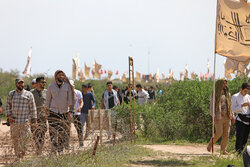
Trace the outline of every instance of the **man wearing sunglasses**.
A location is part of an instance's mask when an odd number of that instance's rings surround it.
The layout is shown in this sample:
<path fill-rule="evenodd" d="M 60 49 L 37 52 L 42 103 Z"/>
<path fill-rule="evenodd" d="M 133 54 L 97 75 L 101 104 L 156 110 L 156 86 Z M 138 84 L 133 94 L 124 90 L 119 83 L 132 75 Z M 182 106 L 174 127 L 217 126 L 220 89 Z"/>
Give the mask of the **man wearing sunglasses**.
<path fill-rule="evenodd" d="M 31 90 L 31 94 L 32 93 L 34 97 L 37 110 L 37 120 L 38 126 L 36 129 L 32 129 L 33 135 L 34 133 L 34 138 L 36 146 L 36 153 L 37 155 L 41 155 L 42 154 L 42 150 L 44 143 L 45 138 L 45 134 L 47 130 L 47 123 L 46 125 L 47 114 L 45 108 L 46 97 L 47 89 L 45 89 L 46 82 L 44 77 L 40 77 L 36 78 L 36 88 Z"/>

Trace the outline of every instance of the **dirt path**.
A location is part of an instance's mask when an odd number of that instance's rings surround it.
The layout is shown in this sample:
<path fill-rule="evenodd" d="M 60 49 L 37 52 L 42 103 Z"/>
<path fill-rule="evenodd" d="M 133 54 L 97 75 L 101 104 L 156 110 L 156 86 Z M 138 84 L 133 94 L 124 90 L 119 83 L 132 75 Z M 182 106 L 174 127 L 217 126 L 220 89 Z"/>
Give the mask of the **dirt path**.
<path fill-rule="evenodd" d="M 144 145 L 142 146 L 151 149 L 155 151 L 159 151 L 167 153 L 178 154 L 176 155 L 198 156 L 208 156 L 212 154 L 208 152 L 206 148 L 207 146 L 208 145 L 200 144 L 192 144 L 178 145 L 172 144 L 170 145 Z M 219 155 L 219 153 L 220 147 L 217 145 L 215 145 L 215 155 Z"/>
<path fill-rule="evenodd" d="M 207 145 L 203 144 L 186 144 L 180 145 L 172 144 L 169 144 L 165 145 L 142 145 L 143 147 L 151 149 L 156 152 L 160 151 L 161 152 L 165 153 L 167 154 L 157 156 L 155 157 L 142 157 L 142 162 L 155 161 L 165 158 L 186 160 L 190 160 L 195 157 L 209 156 L 212 154 L 206 151 L 206 149 Z M 71 142 L 71 146 L 72 146 L 77 149 L 76 150 L 80 151 L 80 150 L 84 151 L 84 148 L 81 149 L 77 148 L 78 146 L 77 134 L 75 129 L 72 123 L 71 134 L 72 138 Z M 9 129 L 11 129 L 7 126 L 0 125 L 0 138 L 6 137 L 10 139 Z M 2 160 L 7 157 L 1 157 L 5 154 L 4 149 L 0 149 L 0 166 L 6 165 L 6 161 L 5 164 Z M 7 146 L 11 146 L 10 140 L 9 140 L 4 143 L 1 143 L 1 148 L 8 148 Z M 84 146 L 85 144 L 85 148 L 89 147 L 92 145 L 93 141 L 87 140 L 89 141 L 85 141 Z M 220 147 L 221 146 L 215 145 L 215 155 L 219 155 Z M 9 148 L 11 150 L 8 154 L 13 156 L 13 149 Z M 139 166 L 151 166 L 153 165 L 149 165 L 141 164 Z M 49 138 L 47 133 L 47 143 L 49 143 Z M 137 167 L 138 165 L 139 164 L 135 164 L 131 165 Z"/>
<path fill-rule="evenodd" d="M 15 159 L 14 151 L 12 146 L 12 142 L 10 136 L 10 127 L 5 125 L 0 124 L 0 167 L 13 162 Z M 69 149 L 68 149 L 63 152 L 67 153 L 71 153 L 73 152 L 75 153 L 79 151 L 83 151 L 87 149 L 92 148 L 94 143 L 96 140 L 96 135 L 100 133 L 94 132 L 90 133 L 88 138 L 84 141 L 84 146 L 79 148 L 79 144 L 76 130 L 73 124 L 71 124 L 71 130 L 70 145 Z M 51 144 L 48 130 L 45 135 L 45 143 L 43 149 L 43 156 L 48 156 L 50 153 L 51 148 Z M 26 153 L 26 157 L 30 157 L 34 155 L 35 155 L 34 146 L 34 144 L 32 140 L 31 140 Z M 103 142 L 107 141 L 106 133 L 104 133 L 103 136 Z"/>

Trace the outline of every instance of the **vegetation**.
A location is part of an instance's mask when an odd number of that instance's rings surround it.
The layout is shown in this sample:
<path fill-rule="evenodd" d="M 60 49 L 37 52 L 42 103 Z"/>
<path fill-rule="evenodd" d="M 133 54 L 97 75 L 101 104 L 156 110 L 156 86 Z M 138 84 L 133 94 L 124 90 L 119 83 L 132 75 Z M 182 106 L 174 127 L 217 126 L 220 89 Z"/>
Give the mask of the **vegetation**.
<path fill-rule="evenodd" d="M 209 102 L 213 84 L 212 80 L 204 81 L 194 80 L 176 81 L 171 85 L 166 86 L 164 85 L 159 85 L 163 91 L 163 94 L 154 105 L 150 105 L 140 106 L 135 103 L 135 112 L 138 135 L 140 135 L 148 140 L 161 140 L 166 141 L 185 140 L 193 142 L 204 142 L 208 141 L 211 135 L 211 118 L 209 110 Z M 19 73 L 16 69 L 10 72 L 4 72 L 0 69 L 0 96 L 4 104 L 6 102 L 6 98 L 9 91 L 15 89 L 14 79 L 15 80 Z M 97 102 L 97 108 L 100 108 L 100 105 L 103 93 L 106 88 L 106 80 L 87 80 L 84 84 L 91 83 L 93 86 L 95 95 Z M 124 104 L 116 108 L 117 118 L 123 122 L 122 126 L 129 126 L 130 118 L 130 106 L 123 103 Z M 246 82 L 247 78 L 236 78 L 228 82 L 229 89 L 231 94 L 238 92 L 242 83 Z M 32 79 L 40 75 L 39 73 L 29 78 L 25 78 L 25 83 L 31 83 Z M 77 89 L 81 90 L 82 83 L 76 80 L 75 84 Z M 51 77 L 50 78 L 46 77 L 48 86 L 55 79 Z M 113 83 L 122 88 L 126 84 L 118 83 Z M 231 130 L 231 138 L 235 132 L 234 126 Z"/>
<path fill-rule="evenodd" d="M 59 156 L 59 157 L 54 156 L 42 157 L 31 157 L 19 163 L 12 164 L 12 166 L 20 167 L 35 166 L 47 166 L 54 167 L 61 166 L 65 167 L 96 166 L 108 167 L 117 166 L 144 166 L 142 165 L 151 166 L 170 166 L 181 167 L 185 166 L 196 167 L 224 167 L 230 164 L 237 166 L 243 166 L 242 157 L 237 157 L 233 158 L 227 157 L 208 156 L 196 157 L 190 157 L 186 156 L 160 152 L 155 152 L 149 149 L 145 148 L 141 146 L 131 145 L 127 143 L 121 143 L 121 144 L 113 146 L 99 148 L 95 157 L 90 156 L 91 154 L 91 150 L 86 150 L 88 151 L 72 154 Z M 189 157 L 186 160 L 185 157 Z"/>
<path fill-rule="evenodd" d="M 158 98 L 155 104 L 142 106 L 134 104 L 135 110 L 136 130 L 137 140 L 143 144 L 147 143 L 172 142 L 180 141 L 191 142 L 202 142 L 207 143 L 211 136 L 211 118 L 209 110 L 209 99 L 212 91 L 213 83 L 211 80 L 205 81 L 196 80 L 175 81 L 170 85 L 158 85 L 163 91 L 162 97 Z M 91 150 L 85 152 L 57 157 L 51 157 L 34 158 L 15 165 L 18 166 L 123 166 L 138 165 L 173 166 L 226 166 L 233 163 L 236 166 L 242 166 L 242 158 L 231 159 L 220 157 L 201 157 L 188 160 L 184 160 L 177 158 L 153 158 L 159 154 L 138 146 L 132 146 L 128 144 L 123 144 L 112 147 L 99 147 L 96 158 L 92 159 L 89 155 L 91 155 Z M 129 136 L 130 122 L 130 105 L 124 104 L 115 108 L 118 125 L 118 130 L 124 135 L 124 139 L 128 140 Z M 20 74 L 16 69 L 10 72 L 4 72 L 0 69 L 0 96 L 4 104 L 9 91 L 15 89 L 14 79 Z M 92 83 L 97 103 L 97 108 L 100 108 L 101 98 L 106 86 L 106 80 L 87 80 L 84 84 Z M 242 83 L 247 81 L 248 78 L 236 78 L 228 82 L 229 89 L 231 94 L 238 92 Z M 234 150 L 235 136 L 235 128 L 233 125 L 231 129 L 230 142 L 228 148 L 229 150 Z M 41 74 L 38 74 L 25 79 L 25 83 L 31 83 L 31 80 Z M 76 89 L 81 90 L 81 86 L 82 82 L 75 81 Z M 52 77 L 47 77 L 47 86 L 55 79 Z M 114 83 L 121 88 L 128 84 Z M 140 157 L 153 157 L 149 160 L 144 160 Z"/>
<path fill-rule="evenodd" d="M 168 141 L 185 140 L 191 142 L 206 142 L 210 139 L 211 135 L 211 131 L 212 123 L 209 109 L 210 97 L 212 91 L 213 81 L 186 80 L 183 82 L 175 82 L 171 85 L 163 88 L 164 94 L 157 100 L 156 104 L 152 105 L 138 106 L 140 105 L 135 104 L 135 113 L 137 129 L 140 135 L 148 140 L 157 141 Z M 129 105 L 123 105 L 116 108 L 118 119 L 121 119 L 128 123 L 130 122 L 130 109 Z M 239 92 L 242 83 L 246 82 L 247 78 L 237 78 L 231 81 L 228 81 L 228 85 L 231 93 L 232 94 Z M 231 129 L 231 137 L 234 135 L 235 131 L 234 125 Z"/>

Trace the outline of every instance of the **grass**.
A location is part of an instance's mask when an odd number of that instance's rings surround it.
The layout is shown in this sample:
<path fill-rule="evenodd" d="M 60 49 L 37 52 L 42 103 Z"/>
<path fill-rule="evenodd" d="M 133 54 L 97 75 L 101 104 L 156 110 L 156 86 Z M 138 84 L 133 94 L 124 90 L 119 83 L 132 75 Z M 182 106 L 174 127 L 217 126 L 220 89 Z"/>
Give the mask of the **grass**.
<path fill-rule="evenodd" d="M 133 146 L 127 143 L 123 143 L 115 146 L 103 147 L 99 147 L 96 155 L 93 159 L 91 155 L 92 151 L 93 150 L 89 150 L 84 152 L 74 154 L 70 154 L 56 157 L 57 156 L 54 156 L 38 158 L 33 157 L 23 161 L 19 163 L 14 164 L 14 166 L 21 167 L 28 167 L 26 166 L 33 167 L 31 166 L 40 167 L 48 167 L 46 166 L 54 167 L 61 166 L 65 167 L 69 167 L 88 166 L 101 166 L 106 167 L 117 166 L 121 166 L 125 164 L 128 164 L 130 160 L 136 160 L 141 158 L 139 157 L 147 156 L 151 157 L 156 155 L 156 153 L 148 149 L 137 146 Z"/>
<path fill-rule="evenodd" d="M 91 157 L 92 149 L 84 152 L 71 154 L 55 157 L 57 156 L 42 157 L 38 158 L 32 157 L 19 163 L 16 163 L 10 166 L 25 167 L 48 167 L 46 166 L 55 167 L 76 167 L 87 166 L 100 167 L 131 166 L 154 166 L 187 167 L 225 167 L 229 164 L 235 165 L 237 167 L 243 166 L 242 157 L 237 157 L 233 158 L 227 157 L 208 156 L 196 157 L 192 157 L 187 159 L 187 156 L 180 155 L 168 153 L 159 152 L 155 152 L 149 149 L 140 146 L 132 145 L 126 142 L 124 142 L 115 146 L 101 147 L 98 148 L 96 156 L 93 158 Z"/>

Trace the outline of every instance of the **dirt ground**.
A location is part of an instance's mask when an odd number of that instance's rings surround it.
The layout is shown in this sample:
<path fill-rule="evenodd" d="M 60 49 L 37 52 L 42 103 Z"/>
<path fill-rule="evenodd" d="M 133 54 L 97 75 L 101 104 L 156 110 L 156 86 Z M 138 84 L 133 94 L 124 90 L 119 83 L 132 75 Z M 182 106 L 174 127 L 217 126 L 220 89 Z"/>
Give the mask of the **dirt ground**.
<path fill-rule="evenodd" d="M 0 167 L 11 163 L 15 161 L 16 157 L 15 157 L 11 139 L 10 134 L 10 127 L 5 125 L 0 124 Z M 85 140 L 84 141 L 84 146 L 79 148 L 79 144 L 76 130 L 73 124 L 71 124 L 71 128 L 70 147 L 69 149 L 65 150 L 65 153 L 71 153 L 80 151 L 84 151 L 86 149 L 92 148 L 96 140 L 97 135 L 99 135 L 99 132 L 94 131 L 90 132 L 90 133 L 89 137 Z M 43 150 L 43 156 L 47 156 L 50 154 L 51 148 L 50 140 L 48 131 L 47 130 L 45 137 L 45 142 Z M 34 146 L 33 140 L 30 140 L 28 151 L 26 153 L 26 157 L 29 157 L 35 155 Z M 103 135 L 103 140 L 101 141 L 106 142 L 107 140 L 107 132 L 106 134 L 104 130 Z"/>
<path fill-rule="evenodd" d="M 171 154 L 166 154 L 164 158 L 173 158 L 177 159 L 188 160 L 192 159 L 192 157 L 203 156 L 208 156 L 212 154 L 206 151 L 206 145 L 202 144 L 188 144 L 178 145 L 172 144 L 168 144 L 166 145 L 142 145 L 143 147 L 151 149 L 156 152 L 159 151 L 165 153 L 169 153 Z M 1 142 L 0 147 L 0 167 L 12 161 L 14 157 L 13 148 L 12 150 L 10 139 L 10 128 L 7 126 L 0 125 L 0 138 Z M 75 150 L 81 151 L 88 147 L 88 148 L 93 146 L 94 140 L 93 141 L 89 140 L 84 142 L 85 147 L 80 149 L 78 146 L 77 135 L 76 131 L 73 125 L 72 123 L 71 132 L 71 142 L 70 144 L 74 151 Z M 219 155 L 220 146 L 216 145 L 215 145 L 215 155 Z M 46 135 L 46 140 L 48 141 L 49 140 L 49 136 L 48 131 Z M 152 157 L 142 157 L 143 160 L 147 159 Z M 44 147 L 48 148 L 50 147 L 48 144 Z M 30 155 L 34 154 L 30 152 L 29 155 Z M 163 157 L 158 157 L 159 159 Z"/>
<path fill-rule="evenodd" d="M 184 156 L 184 155 L 191 156 L 207 156 L 211 155 L 211 153 L 207 151 L 206 146 L 207 148 L 207 145 L 201 144 L 193 144 L 177 145 L 173 144 L 169 145 L 170 144 L 166 145 L 146 145 L 142 146 L 151 149 L 155 151 L 160 151 L 162 152 L 176 154 Z M 215 150 L 214 154 L 216 155 L 220 155 L 219 154 L 220 147 L 217 145 L 215 145 Z"/>

